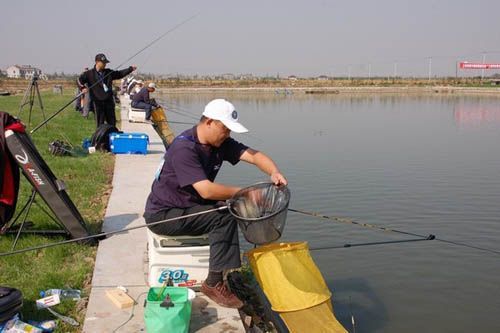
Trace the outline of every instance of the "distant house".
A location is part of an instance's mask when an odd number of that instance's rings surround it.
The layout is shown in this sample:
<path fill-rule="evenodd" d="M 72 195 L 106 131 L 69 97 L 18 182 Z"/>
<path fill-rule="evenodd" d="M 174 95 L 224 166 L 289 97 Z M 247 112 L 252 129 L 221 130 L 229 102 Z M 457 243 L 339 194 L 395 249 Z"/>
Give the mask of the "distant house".
<path fill-rule="evenodd" d="M 318 76 L 317 80 L 324 81 L 328 80 L 329 79 L 328 76 L 324 75 L 319 75 L 321 76 Z"/>
<path fill-rule="evenodd" d="M 297 76 L 293 75 L 289 75 L 291 76 L 288 76 L 288 80 L 295 81 L 297 80 Z"/>
<path fill-rule="evenodd" d="M 241 74 L 239 77 L 240 80 L 253 80 L 254 78 L 253 74 Z"/>
<path fill-rule="evenodd" d="M 7 77 L 12 78 L 25 78 L 29 79 L 30 78 L 34 76 L 32 75 L 41 75 L 42 71 L 39 69 L 35 67 L 33 67 L 29 65 L 14 65 L 12 66 L 11 66 L 6 69 L 7 75 Z"/>

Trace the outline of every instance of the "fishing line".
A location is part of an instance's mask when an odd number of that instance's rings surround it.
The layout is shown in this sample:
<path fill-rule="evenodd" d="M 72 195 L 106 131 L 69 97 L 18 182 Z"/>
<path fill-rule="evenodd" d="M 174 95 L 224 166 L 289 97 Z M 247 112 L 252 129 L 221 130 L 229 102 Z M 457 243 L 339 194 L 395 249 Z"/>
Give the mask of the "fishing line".
<path fill-rule="evenodd" d="M 500 255 L 500 251 L 492 249 L 469 244 L 435 237 L 433 234 L 429 234 L 428 236 L 390 228 L 371 224 L 367 223 L 360 223 L 348 218 L 337 217 L 333 216 L 329 216 L 314 212 L 312 212 L 290 208 L 288 208 L 289 211 L 320 218 L 331 220 L 342 223 L 347 224 L 352 224 L 374 229 L 378 229 L 384 231 L 391 232 L 408 235 L 416 236 L 421 238 L 421 240 L 431 240 L 430 237 L 438 241 L 446 243 L 478 250 L 488 252 L 495 254 Z M 413 239 L 408 241 L 414 241 Z"/>
<path fill-rule="evenodd" d="M 175 110 L 179 113 L 181 113 L 185 115 L 186 116 L 198 121 L 200 118 L 200 116 L 198 116 L 193 113 L 189 110 L 186 109 L 182 107 L 178 104 L 170 101 L 171 102 L 165 102 L 168 108 L 171 108 Z"/>
<path fill-rule="evenodd" d="M 185 215 L 177 217 L 171 218 L 137 226 L 127 228 L 123 229 L 110 231 L 88 236 L 81 237 L 63 241 L 32 247 L 9 252 L 4 253 L 0 253 L 0 257 L 4 257 L 31 251 L 38 250 L 61 245 L 82 241 L 88 240 L 96 238 L 101 238 L 108 235 L 118 234 L 133 230 L 178 220 L 201 215 L 206 214 L 212 212 L 223 210 L 228 208 L 228 206 L 221 206 L 221 207 L 210 209 L 200 212 Z"/>
<path fill-rule="evenodd" d="M 151 46 L 155 43 L 163 38 L 168 34 L 172 32 L 193 19 L 200 14 L 198 13 L 194 15 L 179 23 L 158 37 L 124 61 L 116 67 L 115 71 L 119 69 L 122 65 L 131 60 L 145 50 Z M 83 95 L 83 92 L 81 92 L 66 104 L 60 109 L 52 115 L 50 116 L 29 132 L 32 134 L 56 116 L 71 104 L 77 99 Z M 109 73 L 102 78 L 102 80 L 99 80 L 86 89 L 89 90 L 110 75 L 114 71 L 110 71 Z"/>
<path fill-rule="evenodd" d="M 117 332 L 120 328 L 124 327 L 126 324 L 130 322 L 130 321 L 134 316 L 134 311 L 137 304 L 139 304 L 139 299 L 143 296 L 148 294 L 148 292 L 143 292 L 137 296 L 134 300 L 131 313 L 129 316 L 125 321 L 112 331 L 112 333 L 113 333 Z"/>
<path fill-rule="evenodd" d="M 183 112 L 184 113 L 186 117 L 190 117 L 194 120 L 200 121 L 199 120 L 200 117 L 196 117 L 192 112 L 186 109 L 185 109 L 178 104 L 173 102 L 165 102 L 164 104 L 168 105 L 167 106 L 167 110 L 169 110 L 169 103 L 173 104 L 175 107 L 172 109 L 177 110 L 172 112 L 182 114 L 179 112 Z M 263 142 L 264 140 L 247 132 L 246 133 L 242 133 L 240 134 L 245 135 L 257 140 L 260 142 Z"/>
<path fill-rule="evenodd" d="M 180 110 L 177 108 L 169 106 L 168 103 L 163 103 L 167 105 L 166 110 L 166 111 L 170 111 L 191 119 L 197 121 L 199 121 L 200 117 L 196 117 L 190 113 L 185 111 Z"/>

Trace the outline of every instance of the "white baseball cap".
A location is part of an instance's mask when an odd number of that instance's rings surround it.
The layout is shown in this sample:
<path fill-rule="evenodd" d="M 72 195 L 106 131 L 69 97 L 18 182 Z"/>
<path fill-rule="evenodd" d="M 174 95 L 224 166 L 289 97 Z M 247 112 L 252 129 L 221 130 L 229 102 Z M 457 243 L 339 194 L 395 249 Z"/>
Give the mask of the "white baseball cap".
<path fill-rule="evenodd" d="M 148 88 L 151 88 L 156 89 L 156 84 L 152 82 L 148 84 Z"/>
<path fill-rule="evenodd" d="M 224 99 L 214 99 L 207 104 L 202 115 L 208 118 L 221 121 L 227 128 L 234 132 L 239 133 L 243 133 L 248 132 L 248 129 L 238 122 L 238 114 L 233 104 L 229 102 Z"/>

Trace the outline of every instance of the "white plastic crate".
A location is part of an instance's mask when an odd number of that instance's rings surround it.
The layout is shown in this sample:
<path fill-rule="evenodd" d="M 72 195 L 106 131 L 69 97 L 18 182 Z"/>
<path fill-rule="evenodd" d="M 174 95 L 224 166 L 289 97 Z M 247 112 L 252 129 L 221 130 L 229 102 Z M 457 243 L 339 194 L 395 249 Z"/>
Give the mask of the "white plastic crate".
<path fill-rule="evenodd" d="M 128 118 L 129 122 L 145 122 L 145 117 L 146 113 L 144 109 L 141 109 L 130 107 L 128 113 Z"/>
<path fill-rule="evenodd" d="M 185 286 L 196 289 L 200 289 L 202 281 L 208 276 L 209 258 L 209 254 L 208 235 L 198 236 L 167 236 L 157 235 L 147 229 L 148 239 L 149 275 L 148 281 L 151 288 L 161 286 L 170 277 L 175 286 Z"/>

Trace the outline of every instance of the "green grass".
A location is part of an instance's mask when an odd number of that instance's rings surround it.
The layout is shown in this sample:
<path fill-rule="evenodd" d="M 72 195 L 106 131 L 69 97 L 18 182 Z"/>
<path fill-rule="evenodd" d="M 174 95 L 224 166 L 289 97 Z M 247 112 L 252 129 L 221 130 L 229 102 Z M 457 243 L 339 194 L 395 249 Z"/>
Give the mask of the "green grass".
<path fill-rule="evenodd" d="M 34 305 L 40 291 L 52 288 L 75 288 L 83 291 L 83 299 L 77 303 L 68 300 L 54 307 L 55 311 L 74 318 L 82 324 L 77 329 L 60 322 L 56 332 L 78 332 L 82 328 L 97 248 L 74 243 L 66 245 L 0 258 L 0 285 L 18 288 L 22 291 L 24 298 L 22 314 L 25 320 L 54 319 L 47 310 L 38 311 Z M 50 122 L 32 135 L 32 139 L 44 159 L 58 179 L 64 180 L 68 193 L 93 232 L 100 230 L 110 191 L 114 161 L 112 154 L 99 153 L 78 157 L 66 156 L 62 157 L 52 156 L 48 150 L 48 143 L 56 139 L 69 141 L 74 147 L 81 147 L 83 138 L 90 138 L 95 129 L 95 123 L 92 117 L 85 119 L 70 105 Z M 42 99 L 47 117 L 55 112 L 72 99 L 72 94 L 56 95 L 43 92 Z M 55 242 L 64 238 L 60 237 L 47 237 L 36 235 L 22 235 L 15 249 L 20 249 Z M 32 221 L 36 229 L 55 229 L 59 228 L 34 204 L 28 217 L 28 221 Z M 17 115 L 22 96 L 0 96 L 0 110 Z M 21 182 L 17 210 L 27 201 L 31 191 L 31 186 L 21 174 Z M 10 252 L 14 235 L 2 235 L 0 239 L 0 252 Z M 42 113 L 36 102 L 32 114 L 31 128 L 27 125 L 29 130 L 39 124 L 43 118 Z M 25 106 L 20 115 L 21 120 L 28 122 L 29 106 Z M 37 196 L 37 201 L 41 207 L 46 207 L 41 198 Z"/>

